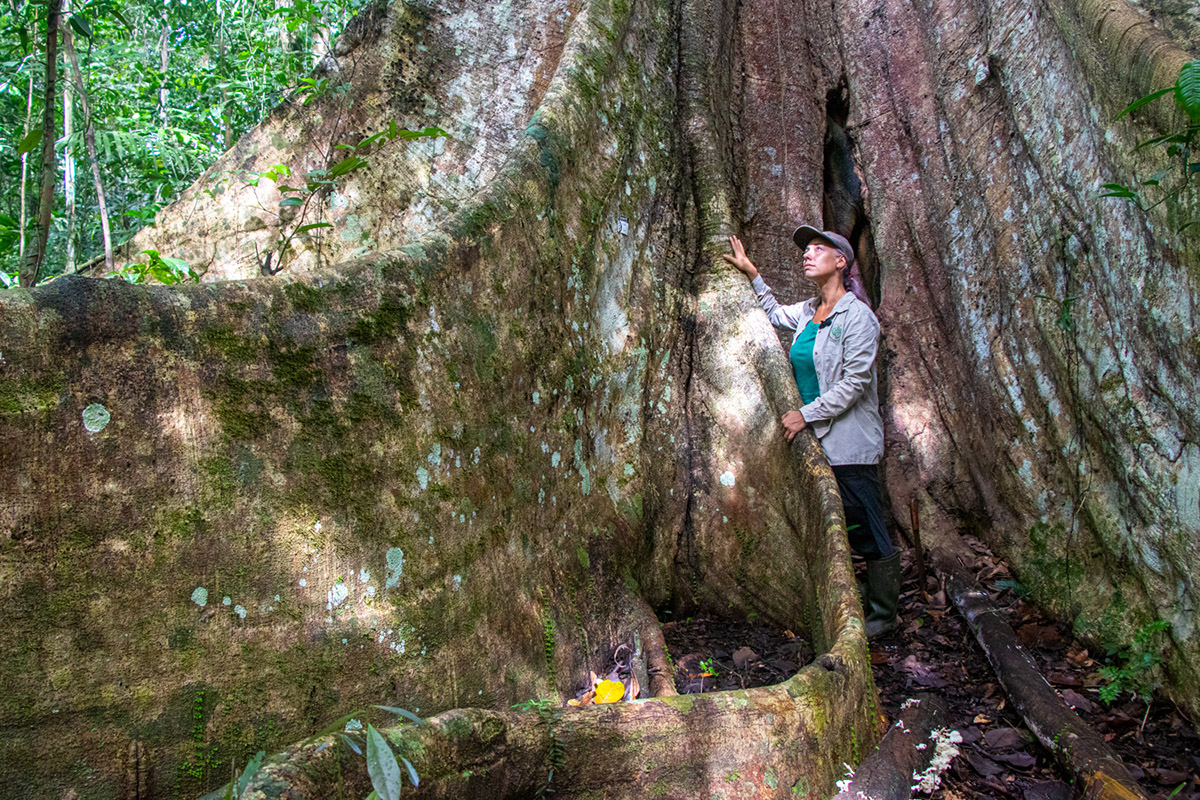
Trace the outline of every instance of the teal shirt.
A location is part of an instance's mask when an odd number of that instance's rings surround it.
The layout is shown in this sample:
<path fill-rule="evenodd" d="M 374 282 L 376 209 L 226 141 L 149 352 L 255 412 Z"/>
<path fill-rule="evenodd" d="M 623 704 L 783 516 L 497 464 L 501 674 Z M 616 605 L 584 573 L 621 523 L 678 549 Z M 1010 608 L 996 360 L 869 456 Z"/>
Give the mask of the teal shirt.
<path fill-rule="evenodd" d="M 793 370 L 795 380 L 804 404 L 811 403 L 821 394 L 813 356 L 815 341 L 819 326 L 810 320 L 807 325 L 797 334 L 793 342 L 789 355 Z"/>

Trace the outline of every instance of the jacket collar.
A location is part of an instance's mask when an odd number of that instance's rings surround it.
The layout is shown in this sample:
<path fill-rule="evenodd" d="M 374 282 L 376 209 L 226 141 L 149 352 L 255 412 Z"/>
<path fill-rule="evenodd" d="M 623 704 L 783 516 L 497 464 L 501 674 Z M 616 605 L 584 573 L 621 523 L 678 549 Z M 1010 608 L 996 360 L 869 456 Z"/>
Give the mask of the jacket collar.
<path fill-rule="evenodd" d="M 827 319 L 850 309 L 856 302 L 860 302 L 853 292 L 847 291 L 845 295 L 836 303 L 834 308 Z M 819 298 L 813 297 L 808 300 L 806 310 L 810 319 L 815 316 L 815 312 Z"/>

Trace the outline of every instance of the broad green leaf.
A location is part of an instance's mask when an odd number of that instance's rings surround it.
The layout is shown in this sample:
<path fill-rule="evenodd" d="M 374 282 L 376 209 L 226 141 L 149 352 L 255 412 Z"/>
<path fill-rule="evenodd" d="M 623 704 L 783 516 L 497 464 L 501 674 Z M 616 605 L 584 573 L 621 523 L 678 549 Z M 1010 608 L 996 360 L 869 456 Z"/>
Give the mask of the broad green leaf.
<path fill-rule="evenodd" d="M 237 781 L 237 790 L 236 797 L 240 798 L 245 791 L 251 779 L 260 767 L 265 756 L 265 750 L 260 750 L 247 764 L 242 774 Z"/>
<path fill-rule="evenodd" d="M 402 708 L 380 705 L 375 705 L 375 707 L 403 717 L 416 724 L 422 726 L 428 725 L 428 722 L 412 712 Z"/>
<path fill-rule="evenodd" d="M 127 29 L 132 33 L 134 30 L 133 26 L 129 21 L 121 12 L 121 11 L 112 5 L 107 5 L 103 8 L 122 24 Z"/>
<path fill-rule="evenodd" d="M 86 19 L 82 16 L 78 14 L 72 14 L 69 20 L 69 24 L 79 35 L 91 40 L 93 35 L 90 27 Z"/>
<path fill-rule="evenodd" d="M 303 225 L 296 229 L 297 234 L 303 233 L 315 229 L 333 227 L 331 223 L 325 222 L 318 223 L 315 223 Z"/>
<path fill-rule="evenodd" d="M 339 177 L 360 168 L 367 164 L 366 160 L 358 156 L 351 155 L 334 165 L 329 172 L 330 177 Z"/>
<path fill-rule="evenodd" d="M 290 196 L 282 199 L 279 203 L 280 207 L 300 207 L 303 203 L 302 198 Z"/>
<path fill-rule="evenodd" d="M 1181 68 L 1174 90 L 1177 103 L 1193 121 L 1200 120 L 1200 60 L 1193 60 Z"/>
<path fill-rule="evenodd" d="M 1128 114 L 1169 93 L 1175 91 L 1175 87 L 1170 87 L 1165 89 L 1161 89 L 1146 95 L 1136 100 L 1120 112 L 1114 119 L 1114 121 L 1119 119 Z"/>
<path fill-rule="evenodd" d="M 18 143 L 17 154 L 22 155 L 31 152 L 42 142 L 43 132 L 40 128 L 31 131 Z"/>
<path fill-rule="evenodd" d="M 391 748 L 387 741 L 372 725 L 368 723 L 367 738 L 367 758 L 368 771 L 373 789 L 377 792 L 381 800 L 399 800 L 401 786 L 401 774 L 399 765 Z"/>

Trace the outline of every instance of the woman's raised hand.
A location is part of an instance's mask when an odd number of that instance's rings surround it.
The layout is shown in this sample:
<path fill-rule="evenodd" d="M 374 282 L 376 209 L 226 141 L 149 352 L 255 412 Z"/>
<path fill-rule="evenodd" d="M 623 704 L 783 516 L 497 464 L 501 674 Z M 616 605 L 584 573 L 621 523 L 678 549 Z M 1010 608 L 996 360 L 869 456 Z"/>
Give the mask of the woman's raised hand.
<path fill-rule="evenodd" d="M 733 255 L 723 254 L 724 260 L 736 268 L 752 280 L 759 274 L 754 265 L 746 255 L 744 247 L 740 239 L 735 236 L 730 236 L 729 239 Z"/>

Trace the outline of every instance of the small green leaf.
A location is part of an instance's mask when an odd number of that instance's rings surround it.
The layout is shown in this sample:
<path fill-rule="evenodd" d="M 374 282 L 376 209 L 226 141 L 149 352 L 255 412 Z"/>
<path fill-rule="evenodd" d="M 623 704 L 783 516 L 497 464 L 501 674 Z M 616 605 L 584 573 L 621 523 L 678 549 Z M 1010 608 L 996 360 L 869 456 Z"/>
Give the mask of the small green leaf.
<path fill-rule="evenodd" d="M 408 140 L 433 137 L 449 137 L 449 133 L 438 127 L 427 127 L 419 131 L 401 129 L 397 133 L 397 138 Z"/>
<path fill-rule="evenodd" d="M 40 128 L 31 131 L 18 143 L 17 154 L 22 155 L 31 152 L 42 142 L 43 132 Z"/>
<path fill-rule="evenodd" d="M 401 756 L 400 761 L 404 764 L 407 769 L 410 781 L 414 787 L 419 786 L 419 777 L 413 765 L 405 758 Z"/>
<path fill-rule="evenodd" d="M 1181 68 L 1174 90 L 1177 103 L 1184 112 L 1194 121 L 1200 120 L 1200 60 L 1193 60 Z"/>
<path fill-rule="evenodd" d="M 354 741 L 344 734 L 342 734 L 341 737 L 350 748 L 354 752 L 359 755 L 362 755 L 362 750 Z"/>
<path fill-rule="evenodd" d="M 372 725 L 368 723 L 367 738 L 367 758 L 368 771 L 373 789 L 378 793 L 380 800 L 399 800 L 401 785 L 401 774 L 399 766 L 388 742 Z"/>
<path fill-rule="evenodd" d="M 1170 87 L 1165 89 L 1161 89 L 1146 95 L 1136 100 L 1120 112 L 1114 119 L 1114 121 L 1119 119 L 1149 103 L 1169 93 L 1175 91 L 1175 87 Z"/>
<path fill-rule="evenodd" d="M 315 223 L 303 225 L 297 228 L 295 232 L 298 234 L 306 232 L 315 229 L 333 227 L 332 223 L 324 222 L 318 222 L 320 223 Z"/>
<path fill-rule="evenodd" d="M 366 160 L 358 156 L 351 155 L 334 165 L 329 172 L 330 177 L 339 177 L 349 173 L 360 168 L 367 164 Z"/>
<path fill-rule="evenodd" d="M 379 705 L 375 705 L 375 707 L 403 717 L 416 724 L 422 726 L 428 725 L 428 722 L 412 712 L 402 708 Z"/>

